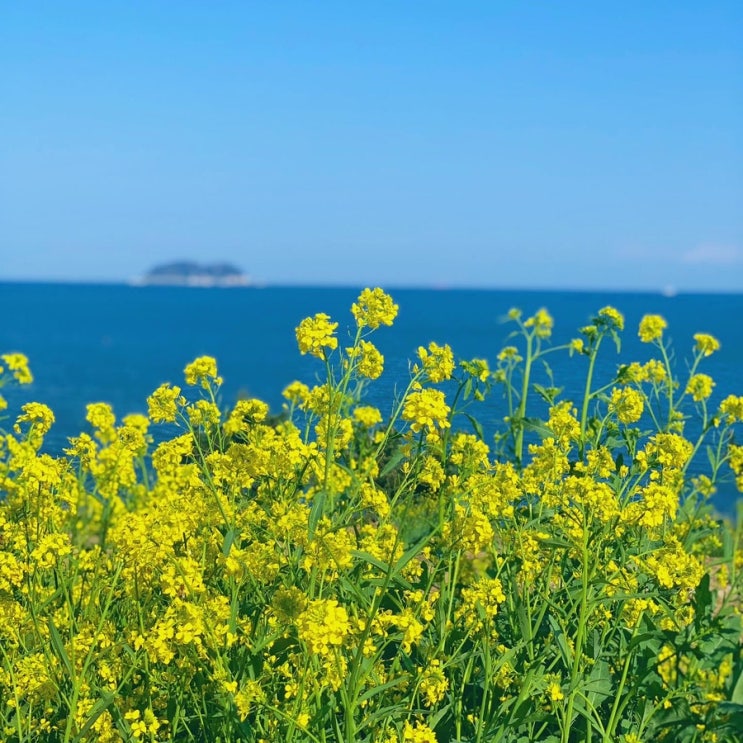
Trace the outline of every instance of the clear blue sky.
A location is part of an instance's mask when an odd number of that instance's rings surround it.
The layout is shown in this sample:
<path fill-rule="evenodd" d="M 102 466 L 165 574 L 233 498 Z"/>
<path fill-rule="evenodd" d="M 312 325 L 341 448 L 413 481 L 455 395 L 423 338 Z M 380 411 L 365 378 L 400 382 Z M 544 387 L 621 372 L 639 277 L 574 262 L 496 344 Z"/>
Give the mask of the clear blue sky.
<path fill-rule="evenodd" d="M 89 2 L 24 0 L 0 6 L 0 279 L 120 280 L 141 273 L 155 263 L 178 258 L 232 261 L 267 283 L 652 289 L 743 291 L 743 3 L 739 1 L 483 2 L 417 0 L 332 2 L 98 0 Z"/>

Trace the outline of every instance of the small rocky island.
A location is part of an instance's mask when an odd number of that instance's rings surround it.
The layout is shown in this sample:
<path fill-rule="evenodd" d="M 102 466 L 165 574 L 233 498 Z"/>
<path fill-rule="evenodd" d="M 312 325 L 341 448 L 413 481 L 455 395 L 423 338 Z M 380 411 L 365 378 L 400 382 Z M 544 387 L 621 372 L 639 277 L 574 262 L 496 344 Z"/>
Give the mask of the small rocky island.
<path fill-rule="evenodd" d="M 227 263 L 203 264 L 187 261 L 180 261 L 155 266 L 144 275 L 135 279 L 132 283 L 142 286 L 176 286 L 199 287 L 243 287 L 252 285 L 251 278 L 234 265 Z"/>

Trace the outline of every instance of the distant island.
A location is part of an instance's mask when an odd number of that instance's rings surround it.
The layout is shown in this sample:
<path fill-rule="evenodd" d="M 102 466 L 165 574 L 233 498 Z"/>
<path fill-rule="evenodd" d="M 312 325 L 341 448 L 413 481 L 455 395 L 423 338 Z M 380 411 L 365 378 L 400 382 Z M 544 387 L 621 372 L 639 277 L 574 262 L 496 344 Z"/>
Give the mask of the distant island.
<path fill-rule="evenodd" d="M 252 285 L 251 278 L 234 265 L 226 263 L 203 264 L 187 261 L 180 261 L 155 266 L 142 276 L 135 279 L 130 283 L 142 286 L 176 286 L 199 287 L 243 287 Z"/>

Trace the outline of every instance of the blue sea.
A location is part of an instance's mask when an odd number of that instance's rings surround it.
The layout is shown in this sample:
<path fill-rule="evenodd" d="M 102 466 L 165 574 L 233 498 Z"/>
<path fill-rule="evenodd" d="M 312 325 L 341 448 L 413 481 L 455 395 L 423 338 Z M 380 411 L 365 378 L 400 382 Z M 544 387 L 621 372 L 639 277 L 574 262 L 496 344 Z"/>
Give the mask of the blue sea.
<path fill-rule="evenodd" d="M 339 322 L 340 343 L 354 331 L 350 307 L 358 295 L 359 288 L 276 287 L 225 289 L 69 284 L 0 283 L 3 318 L 0 328 L 0 352 L 21 351 L 29 357 L 35 380 L 31 387 L 4 390 L 13 410 L 30 399 L 48 403 L 57 417 L 45 447 L 51 452 L 60 452 L 68 437 L 86 429 L 85 407 L 88 402 L 109 401 L 118 415 L 146 411 L 146 397 L 164 381 L 181 384 L 184 365 L 201 354 L 216 356 L 224 381 L 222 401 L 226 407 L 245 394 L 265 400 L 275 413 L 281 411 L 283 388 L 295 378 L 312 384 L 322 371 L 317 360 L 299 355 L 293 332 L 303 317 L 323 311 Z M 626 323 L 621 357 L 610 342 L 603 346 L 597 373 L 598 383 L 610 380 L 620 362 L 647 360 L 652 349 L 637 339 L 638 322 L 645 313 L 658 313 L 667 318 L 679 375 L 684 375 L 696 332 L 709 332 L 721 340 L 722 348 L 699 368 L 717 380 L 713 405 L 729 393 L 743 394 L 743 294 L 716 295 L 498 290 L 390 289 L 401 310 L 393 328 L 382 327 L 373 339 L 385 356 L 385 374 L 368 388 L 369 401 L 388 411 L 396 389 L 404 388 L 417 347 L 433 341 L 450 344 L 458 358 L 487 358 L 493 367 L 497 353 L 507 342 L 514 326 L 504 321 L 509 308 L 518 307 L 527 315 L 545 306 L 555 318 L 554 345 L 567 342 L 607 303 L 624 312 Z M 585 373 L 584 359 L 569 359 L 566 352 L 548 357 L 557 383 L 565 388 L 564 396 L 579 402 Z M 505 414 L 501 397 L 496 393 L 473 412 L 487 425 L 495 425 Z M 720 488 L 714 504 L 722 513 L 733 513 L 737 492 L 732 482 Z M 546 377 L 537 374 L 535 381 L 547 384 Z"/>

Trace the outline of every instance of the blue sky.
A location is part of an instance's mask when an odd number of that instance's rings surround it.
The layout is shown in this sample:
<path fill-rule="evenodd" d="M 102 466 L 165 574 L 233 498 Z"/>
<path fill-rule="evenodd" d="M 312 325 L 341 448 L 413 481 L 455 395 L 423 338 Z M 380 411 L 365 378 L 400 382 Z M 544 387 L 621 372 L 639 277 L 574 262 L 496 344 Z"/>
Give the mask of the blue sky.
<path fill-rule="evenodd" d="M 157 263 L 178 258 L 232 261 L 266 283 L 348 284 L 613 289 L 743 290 L 743 2 L 444 2 L 409 0 L 362 2 L 34 1 L 3 4 L 0 10 L 0 279 L 124 280 Z"/>

